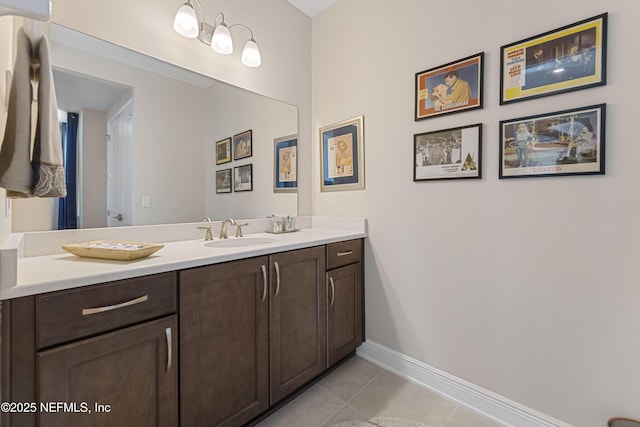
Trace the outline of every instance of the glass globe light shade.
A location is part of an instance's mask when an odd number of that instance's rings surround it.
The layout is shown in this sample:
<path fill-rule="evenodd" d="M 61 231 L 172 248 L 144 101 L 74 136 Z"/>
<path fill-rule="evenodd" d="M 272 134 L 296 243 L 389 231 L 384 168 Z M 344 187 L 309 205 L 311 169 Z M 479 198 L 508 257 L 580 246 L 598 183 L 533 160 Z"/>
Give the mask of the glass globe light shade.
<path fill-rule="evenodd" d="M 253 38 L 248 40 L 244 47 L 242 54 L 242 63 L 247 66 L 252 67 L 257 67 L 261 65 L 261 55 L 257 44 Z"/>
<path fill-rule="evenodd" d="M 233 44 L 231 36 L 229 29 L 224 22 L 222 22 L 216 26 L 212 37 L 211 44 L 211 48 L 215 51 L 222 54 L 229 54 L 233 52 Z"/>
<path fill-rule="evenodd" d="M 184 37 L 191 38 L 197 38 L 199 33 L 199 24 L 195 10 L 189 1 L 188 1 L 179 8 L 174 20 L 174 30 Z"/>

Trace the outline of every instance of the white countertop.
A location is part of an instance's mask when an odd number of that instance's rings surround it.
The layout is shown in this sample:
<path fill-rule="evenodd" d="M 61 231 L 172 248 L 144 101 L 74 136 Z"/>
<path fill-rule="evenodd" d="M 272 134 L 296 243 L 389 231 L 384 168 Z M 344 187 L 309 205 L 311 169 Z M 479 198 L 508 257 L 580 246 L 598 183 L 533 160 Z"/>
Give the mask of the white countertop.
<path fill-rule="evenodd" d="M 32 256 L 24 256 L 17 259 L 17 280 L 13 286 L 0 285 L 0 300 L 25 296 L 146 275 L 189 268 L 298 249 L 358 238 L 367 237 L 365 219 L 332 222 L 324 218 L 310 221 L 311 228 L 303 228 L 295 232 L 278 234 L 262 233 L 245 233 L 246 238 L 255 237 L 267 237 L 275 240 L 275 242 L 252 246 L 229 248 L 207 247 L 203 238 L 163 242 L 161 239 L 155 239 L 155 243 L 163 243 L 165 247 L 148 257 L 130 261 L 120 261 L 78 257 L 66 252 Z M 98 240 L 92 237 L 87 240 Z M 156 228 L 155 232 L 162 231 Z"/>

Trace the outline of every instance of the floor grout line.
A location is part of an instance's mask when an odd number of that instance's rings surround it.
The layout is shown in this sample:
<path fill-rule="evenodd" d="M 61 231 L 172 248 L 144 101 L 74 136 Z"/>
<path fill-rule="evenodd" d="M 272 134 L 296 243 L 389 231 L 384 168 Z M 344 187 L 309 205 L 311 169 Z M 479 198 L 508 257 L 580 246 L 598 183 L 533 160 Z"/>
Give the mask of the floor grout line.
<path fill-rule="evenodd" d="M 347 406 L 347 403 L 343 401 L 344 403 L 335 411 L 331 414 L 318 425 L 317 427 L 322 427 L 334 416 L 344 408 Z"/>
<path fill-rule="evenodd" d="M 367 387 L 383 373 L 384 371 L 382 368 L 378 373 L 354 394 L 347 402 L 347 404 L 349 403 L 356 397 Z"/>
<path fill-rule="evenodd" d="M 324 379 L 316 383 L 295 399 L 300 398 L 315 389 L 310 401 L 304 401 L 305 411 L 315 411 L 316 416 L 308 417 L 304 411 L 300 414 L 300 407 L 296 406 L 295 410 L 291 411 L 291 416 L 287 417 L 285 407 L 281 408 L 284 417 L 263 425 L 274 427 L 292 426 L 299 427 L 330 427 L 337 423 L 352 420 L 361 420 L 365 422 L 372 417 L 381 415 L 374 415 L 367 403 L 372 396 L 382 394 L 388 397 L 397 391 L 396 381 L 385 377 L 386 374 L 398 375 L 379 367 L 377 372 L 356 365 L 344 370 L 337 369 Z M 428 412 L 429 425 L 436 427 L 487 426 L 498 427 L 498 424 L 488 422 L 479 414 L 478 418 L 464 412 L 464 406 L 436 394 L 438 401 L 433 403 L 433 408 L 438 414 Z M 409 385 L 416 385 L 412 381 L 400 378 Z M 319 420 L 322 416 L 326 417 L 320 421 L 310 423 L 312 419 Z M 448 402 L 445 408 L 441 406 L 444 401 Z M 356 391 L 346 392 L 357 386 Z M 428 421 L 422 417 L 419 422 Z M 372 385 L 378 380 L 378 385 Z M 382 391 L 379 385 L 384 385 Z M 341 398 L 338 394 L 345 396 Z M 354 402 L 359 397 L 358 401 Z"/>
<path fill-rule="evenodd" d="M 323 427 L 330 419 L 347 406 L 348 406 L 351 401 L 357 396 L 369 385 L 385 371 L 380 368 L 380 371 L 374 376 L 363 386 L 351 396 L 348 400 L 344 400 L 330 391 L 330 390 L 319 383 L 317 385 L 319 386 L 335 397 L 344 402 L 342 406 L 334 412 L 321 423 L 318 427 Z M 339 373 L 337 370 L 335 374 Z"/>

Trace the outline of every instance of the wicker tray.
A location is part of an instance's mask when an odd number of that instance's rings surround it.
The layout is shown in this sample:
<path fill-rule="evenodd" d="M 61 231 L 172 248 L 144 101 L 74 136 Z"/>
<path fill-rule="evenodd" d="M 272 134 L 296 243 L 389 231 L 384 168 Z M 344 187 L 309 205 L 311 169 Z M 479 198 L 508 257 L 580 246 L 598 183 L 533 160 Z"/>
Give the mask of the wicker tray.
<path fill-rule="evenodd" d="M 154 253 L 164 247 L 165 245 L 137 242 L 100 240 L 81 243 L 65 245 L 62 246 L 63 249 L 77 256 L 95 258 L 127 261 L 146 257 Z"/>

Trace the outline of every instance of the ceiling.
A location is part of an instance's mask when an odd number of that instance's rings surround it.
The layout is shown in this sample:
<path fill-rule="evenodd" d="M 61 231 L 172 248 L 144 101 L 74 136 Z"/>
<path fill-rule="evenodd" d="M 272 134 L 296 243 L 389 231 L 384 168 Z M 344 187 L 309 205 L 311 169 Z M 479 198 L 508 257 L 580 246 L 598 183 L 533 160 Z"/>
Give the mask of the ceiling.
<path fill-rule="evenodd" d="M 99 81 L 94 78 L 89 78 L 55 69 L 53 71 L 58 108 L 66 112 L 79 112 L 85 108 L 102 111 L 107 111 L 125 92 L 129 93 L 133 89 L 116 85 L 112 83 Z"/>
<path fill-rule="evenodd" d="M 323 11 L 338 0 L 287 0 L 294 6 L 309 16 L 313 17 Z"/>

